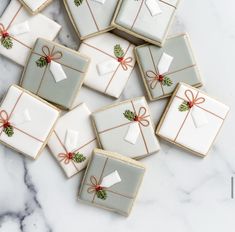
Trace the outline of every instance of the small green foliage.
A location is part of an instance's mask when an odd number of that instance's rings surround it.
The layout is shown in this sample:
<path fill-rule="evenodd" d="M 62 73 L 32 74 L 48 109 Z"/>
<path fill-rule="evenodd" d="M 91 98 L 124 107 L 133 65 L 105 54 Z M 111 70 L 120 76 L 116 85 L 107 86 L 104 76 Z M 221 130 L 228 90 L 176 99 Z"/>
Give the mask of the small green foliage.
<path fill-rule="evenodd" d="M 4 132 L 8 137 L 12 137 L 14 133 L 14 129 L 10 124 L 9 126 L 5 127 L 3 131 L 4 131 Z"/>
<path fill-rule="evenodd" d="M 83 0 L 74 0 L 74 2 L 77 7 L 81 5 L 83 2 Z"/>
<path fill-rule="evenodd" d="M 187 101 L 184 101 L 179 107 L 179 111 L 182 112 L 188 111 L 190 109 L 189 104 Z"/>
<path fill-rule="evenodd" d="M 83 154 L 77 153 L 75 155 L 74 153 L 73 160 L 73 161 L 77 163 L 81 163 L 85 161 L 86 159 L 86 158 Z"/>
<path fill-rule="evenodd" d="M 169 77 L 165 76 L 162 82 L 163 87 L 164 86 L 168 86 L 168 87 L 172 85 L 173 83 L 173 82 Z"/>
<path fill-rule="evenodd" d="M 37 66 L 41 68 L 47 65 L 47 62 L 45 57 L 40 57 L 36 62 Z"/>
<path fill-rule="evenodd" d="M 135 113 L 129 110 L 126 110 L 124 114 L 123 114 L 125 117 L 126 118 L 130 121 L 134 121 L 135 117 L 136 117 Z"/>
<path fill-rule="evenodd" d="M 119 44 L 117 44 L 116 46 L 115 44 L 114 51 L 114 55 L 118 58 L 123 58 L 124 56 L 124 51 L 123 50 Z"/>
<path fill-rule="evenodd" d="M 106 191 L 102 189 L 102 190 L 97 191 L 96 194 L 99 199 L 106 200 L 107 198 L 107 192 Z"/>
<path fill-rule="evenodd" d="M 7 49 L 11 49 L 13 47 L 13 43 L 12 38 L 8 36 L 9 37 L 4 37 L 6 38 L 2 37 L 1 40 L 1 45 Z"/>

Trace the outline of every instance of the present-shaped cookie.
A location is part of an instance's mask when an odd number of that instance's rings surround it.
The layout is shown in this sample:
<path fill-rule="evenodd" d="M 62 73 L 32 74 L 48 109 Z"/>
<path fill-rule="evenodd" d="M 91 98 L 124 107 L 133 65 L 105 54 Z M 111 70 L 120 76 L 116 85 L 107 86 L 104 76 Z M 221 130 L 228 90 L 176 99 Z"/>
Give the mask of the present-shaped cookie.
<path fill-rule="evenodd" d="M 132 208 L 142 181 L 145 171 L 145 167 L 139 162 L 129 158 L 116 153 L 95 149 L 89 163 L 82 182 L 79 193 L 79 200 L 126 216 L 130 214 Z"/>
<path fill-rule="evenodd" d="M 1 104 L 0 109 L 0 142 L 13 149 L 33 159 L 36 159 L 43 149 L 47 142 L 49 137 L 53 130 L 54 126 L 56 122 L 59 117 L 60 112 L 58 109 L 41 99 L 27 91 L 17 86 L 13 85 L 9 89 L 6 95 Z"/>
<path fill-rule="evenodd" d="M 197 89 L 183 83 L 179 83 L 177 87 L 161 119 L 156 132 L 159 136 L 170 142 L 188 150 L 193 153 L 200 156 L 205 157 L 208 153 L 224 122 L 229 110 L 229 107 L 212 98 L 205 93 Z"/>
<path fill-rule="evenodd" d="M 106 107 L 92 114 L 92 119 L 97 135 L 99 139 L 100 147 L 106 150 L 120 153 L 121 154 L 133 158 L 143 158 L 159 150 L 160 148 L 157 138 L 156 138 L 151 120 L 150 113 L 147 103 L 144 97 L 134 98 L 136 99 L 129 100 Z"/>
<path fill-rule="evenodd" d="M 25 66 L 26 62 L 32 48 L 35 42 L 38 37 L 42 37 L 49 40 L 53 40 L 58 33 L 61 27 L 60 25 L 43 15 L 42 14 L 38 14 L 34 16 L 29 13 L 18 0 L 11 0 L 8 6 L 4 12 L 0 19 L 0 54 L 12 60 L 20 65 Z"/>
<path fill-rule="evenodd" d="M 135 64 L 134 45 L 123 39 L 113 34 L 109 33 L 104 34 L 100 35 L 84 40 L 79 49 L 79 53 L 80 52 L 87 55 L 91 58 L 91 63 L 88 70 L 87 76 L 84 83 L 86 86 L 110 96 L 117 98 L 121 95 L 129 79 Z"/>
<path fill-rule="evenodd" d="M 140 46 L 136 48 L 136 55 L 138 63 L 145 86 L 150 100 L 155 100 L 163 98 L 170 96 L 174 92 L 175 88 L 179 82 L 183 82 L 196 87 L 200 87 L 202 83 L 197 65 L 191 48 L 189 38 L 187 35 L 179 35 L 167 39 L 165 44 L 162 48 L 152 45 L 146 44 Z"/>
<path fill-rule="evenodd" d="M 113 29 L 111 22 L 118 4 L 118 0 L 64 0 L 64 3 L 72 23 L 77 33 L 81 40 L 82 40 L 95 35 L 100 34 Z"/>
<path fill-rule="evenodd" d="M 170 27 L 172 23 L 179 0 L 120 0 L 119 3 L 118 8 L 115 14 L 112 24 L 119 29 L 131 34 L 146 41 L 154 44 L 159 46 L 163 46 L 167 36 Z"/>
<path fill-rule="evenodd" d="M 51 41 L 46 40 L 41 38 L 37 40 L 35 45 L 28 60 L 28 63 L 25 67 L 21 82 L 22 87 L 51 102 L 61 107 L 61 108 L 70 109 L 73 105 L 75 99 L 83 83 L 85 76 L 89 63 L 89 58 L 73 50 L 67 48 Z"/>
<path fill-rule="evenodd" d="M 90 115 L 91 113 L 84 103 L 78 106 L 71 111 L 67 113 L 59 119 L 49 140 L 48 145 L 53 155 L 60 165 L 64 171 L 67 177 L 71 177 L 79 172 L 85 168 L 92 153 L 93 149 L 97 147 L 97 144 L 94 131 L 91 124 Z"/>
<path fill-rule="evenodd" d="M 51 0 L 19 0 L 24 6 L 31 14 L 36 14 L 41 11 L 48 5 L 53 1 Z"/>

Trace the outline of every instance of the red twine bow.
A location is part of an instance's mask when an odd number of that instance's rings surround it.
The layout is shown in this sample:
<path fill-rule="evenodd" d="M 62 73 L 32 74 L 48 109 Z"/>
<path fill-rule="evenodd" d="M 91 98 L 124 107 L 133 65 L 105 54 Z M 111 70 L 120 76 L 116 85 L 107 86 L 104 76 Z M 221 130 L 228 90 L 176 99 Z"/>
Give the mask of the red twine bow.
<path fill-rule="evenodd" d="M 64 162 L 65 164 L 69 164 L 70 162 L 74 157 L 74 153 L 70 152 L 66 153 L 60 153 L 58 156 L 60 159 L 61 157 L 60 162 Z"/>
<path fill-rule="evenodd" d="M 133 58 L 131 57 L 126 58 L 126 59 L 123 57 L 120 58 L 118 58 L 118 61 L 121 65 L 124 71 L 127 71 L 128 70 L 128 66 L 131 67 L 133 66 L 129 64 L 133 61 Z"/>
<path fill-rule="evenodd" d="M 3 111 L 0 111 L 0 124 L 2 124 L 0 127 L 6 128 L 10 126 L 11 125 L 9 121 L 10 118 L 8 114 L 5 110 L 1 110 Z"/>
<path fill-rule="evenodd" d="M 90 177 L 91 187 L 90 186 L 87 190 L 88 193 L 92 193 L 97 192 L 101 190 L 103 190 L 103 188 L 98 182 L 98 181 L 95 176 L 92 176 Z"/>
<path fill-rule="evenodd" d="M 56 51 L 57 52 L 50 51 L 49 47 L 47 46 L 43 46 L 42 49 L 42 51 L 46 60 L 46 61 L 48 64 L 51 63 L 52 60 L 56 60 L 61 59 L 63 55 L 62 56 L 62 52 Z"/>
<path fill-rule="evenodd" d="M 9 34 L 2 23 L 0 23 L 0 35 L 4 38 L 5 38 L 9 36 Z"/>
<path fill-rule="evenodd" d="M 187 99 L 189 108 L 191 108 L 195 105 L 197 105 L 201 104 L 205 102 L 205 98 L 201 97 L 198 98 L 194 96 L 193 92 L 190 90 L 186 90 L 185 93 L 185 95 Z"/>
<path fill-rule="evenodd" d="M 134 121 L 139 122 L 142 126 L 146 127 L 149 126 L 149 121 L 145 118 L 149 116 L 146 115 L 147 112 L 147 109 L 144 107 L 140 107 L 138 114 L 135 116 Z"/>
<path fill-rule="evenodd" d="M 152 71 L 148 71 L 147 70 L 146 75 L 149 79 L 150 81 L 150 88 L 153 89 L 155 88 L 158 82 L 162 83 L 164 79 L 164 76 L 166 75 L 162 74 L 156 73 Z"/>

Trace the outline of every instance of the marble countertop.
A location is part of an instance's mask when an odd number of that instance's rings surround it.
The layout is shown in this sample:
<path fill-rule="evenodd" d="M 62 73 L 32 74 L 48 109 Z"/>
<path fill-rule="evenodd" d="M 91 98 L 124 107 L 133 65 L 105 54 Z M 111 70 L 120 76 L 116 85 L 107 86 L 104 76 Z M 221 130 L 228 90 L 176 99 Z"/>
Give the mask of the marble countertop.
<path fill-rule="evenodd" d="M 235 93 L 234 88 L 235 80 L 233 76 L 235 57 L 235 17 L 234 12 L 235 0 L 184 0 L 180 5 L 170 34 L 186 32 L 190 35 L 192 43 L 205 84 L 204 89 L 212 95 L 231 106 L 231 112 L 210 154 L 204 159 L 194 156 L 161 140 L 162 151 L 141 161 L 147 166 L 147 172 L 138 198 L 131 215 L 127 218 L 77 202 L 77 192 L 82 173 L 69 180 L 68 181 L 54 159 L 46 149 L 37 161 L 33 162 L 5 147 L 0 145 L 0 232 L 75 232 L 79 231 L 126 232 L 153 232 L 157 231 L 166 232 L 211 232 L 232 231 L 235 226 L 235 200 L 231 196 L 231 177 L 235 175 L 235 150 L 234 141 L 235 124 L 233 120 L 235 99 Z M 42 13 L 59 22 L 63 28 L 57 40 L 70 48 L 77 49 L 79 42 L 66 13 L 61 0 L 56 0 Z M 0 97 L 2 98 L 9 85 L 13 83 L 18 83 L 23 69 L 0 55 Z M 91 110 L 95 110 L 114 101 L 111 99 L 84 87 L 76 102 L 86 102 Z M 143 95 L 145 94 L 137 66 L 120 100 Z M 168 100 L 161 100 L 150 104 L 154 121 L 157 123 Z M 0 15 L 2 12 L 10 0 L 0 0 Z"/>

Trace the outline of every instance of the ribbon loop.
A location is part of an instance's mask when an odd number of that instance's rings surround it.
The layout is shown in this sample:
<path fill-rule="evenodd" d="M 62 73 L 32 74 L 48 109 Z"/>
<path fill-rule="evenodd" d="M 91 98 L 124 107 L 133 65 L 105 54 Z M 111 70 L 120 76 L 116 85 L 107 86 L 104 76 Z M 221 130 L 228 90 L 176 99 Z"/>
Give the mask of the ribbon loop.
<path fill-rule="evenodd" d="M 201 97 L 197 98 L 193 93 L 191 90 L 186 90 L 185 93 L 185 95 L 188 101 L 189 105 L 190 109 L 191 108 L 195 105 L 197 105 L 201 104 L 205 102 L 205 98 Z"/>
<path fill-rule="evenodd" d="M 61 59 L 63 55 L 62 52 L 58 51 L 52 53 L 52 52 L 48 46 L 43 46 L 42 49 L 42 53 L 43 53 L 45 58 L 47 59 L 47 60 L 49 64 L 52 60 L 56 60 Z"/>
<path fill-rule="evenodd" d="M 150 70 L 146 72 L 146 75 L 149 80 L 150 87 L 151 89 L 155 89 L 155 88 L 159 81 L 161 84 L 162 80 L 163 82 L 164 76 L 159 74 L 160 73 L 154 73 L 156 72 Z"/>
<path fill-rule="evenodd" d="M 128 69 L 128 65 L 130 67 L 134 67 L 129 63 L 132 63 L 133 59 L 132 57 L 129 57 L 127 58 L 124 59 L 123 57 L 121 60 L 117 60 L 121 63 L 121 65 L 124 71 L 127 71 Z"/>
<path fill-rule="evenodd" d="M 140 107 L 139 111 L 136 118 L 135 117 L 135 121 L 138 121 L 141 125 L 145 127 L 149 126 L 149 121 L 146 119 L 144 119 L 148 116 L 146 116 L 147 110 L 145 107 Z"/>
<path fill-rule="evenodd" d="M 71 153 L 59 153 L 58 157 L 61 158 L 60 161 L 61 162 L 65 162 L 63 163 L 67 165 L 68 164 L 69 164 L 73 157 L 73 154 Z"/>
<path fill-rule="evenodd" d="M 9 33 L 8 33 L 6 28 L 5 27 L 1 22 L 0 24 L 0 35 L 5 38 L 5 37 L 9 36 Z"/>
<path fill-rule="evenodd" d="M 1 111 L 0 112 L 0 123 L 3 124 L 2 126 L 7 123 L 8 123 L 9 119 L 9 117 L 8 113 L 4 110 L 3 110 Z"/>
<path fill-rule="evenodd" d="M 101 187 L 98 183 L 98 181 L 95 176 L 91 176 L 90 179 L 91 186 L 87 189 L 88 194 L 89 193 L 93 193 L 97 191 L 98 188 L 100 191 Z"/>

